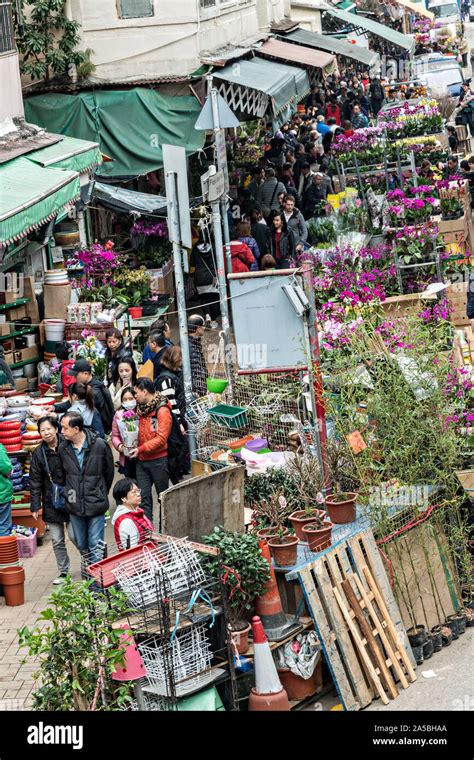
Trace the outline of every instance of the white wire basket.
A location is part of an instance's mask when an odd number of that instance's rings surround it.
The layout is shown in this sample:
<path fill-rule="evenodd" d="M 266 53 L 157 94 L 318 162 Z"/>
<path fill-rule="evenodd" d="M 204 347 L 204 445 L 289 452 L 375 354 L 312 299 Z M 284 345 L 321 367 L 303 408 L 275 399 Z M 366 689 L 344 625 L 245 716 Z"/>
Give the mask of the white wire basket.
<path fill-rule="evenodd" d="M 168 699 L 152 694 L 144 694 L 142 695 L 145 708 L 146 711 L 169 711 L 173 709 Z M 123 709 L 126 711 L 141 711 L 136 700 L 135 700 Z"/>
<path fill-rule="evenodd" d="M 131 606 L 135 609 L 145 609 L 160 602 L 164 596 L 168 598 L 175 597 L 192 588 L 198 587 L 204 583 L 205 575 L 196 553 L 185 539 L 168 538 L 167 543 L 160 544 L 151 550 L 144 546 L 141 554 L 119 564 L 112 571 Z"/>
<path fill-rule="evenodd" d="M 154 693 L 164 696 L 170 696 L 170 681 L 174 683 L 176 696 L 181 696 L 194 691 L 209 682 L 209 677 L 212 655 L 210 643 L 207 639 L 205 625 L 201 624 L 179 632 L 172 641 L 164 643 L 157 637 L 152 637 L 139 644 L 138 647 L 147 671 L 147 679 Z"/>
<path fill-rule="evenodd" d="M 196 431 L 200 430 L 210 423 L 210 416 L 208 412 L 209 408 L 213 406 L 214 402 L 210 396 L 205 396 L 194 400 L 187 406 L 186 419 L 190 428 Z"/>

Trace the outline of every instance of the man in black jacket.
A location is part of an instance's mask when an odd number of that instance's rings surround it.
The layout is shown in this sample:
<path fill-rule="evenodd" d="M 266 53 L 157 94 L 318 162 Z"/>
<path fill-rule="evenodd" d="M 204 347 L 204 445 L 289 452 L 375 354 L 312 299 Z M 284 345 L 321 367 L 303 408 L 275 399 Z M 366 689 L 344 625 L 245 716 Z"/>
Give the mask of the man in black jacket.
<path fill-rule="evenodd" d="M 67 374 L 75 377 L 77 382 L 86 385 L 90 384 L 92 388 L 94 397 L 94 404 L 101 417 L 105 434 L 110 434 L 112 427 L 112 423 L 115 412 L 112 399 L 108 390 L 100 379 L 92 376 L 92 367 L 86 359 L 77 359 Z M 59 413 L 66 412 L 70 406 L 70 402 L 64 402 L 64 404 L 58 404 L 54 406 L 54 410 Z"/>
<path fill-rule="evenodd" d="M 59 446 L 59 457 L 64 476 L 66 507 L 69 513 L 76 546 L 87 561 L 93 562 L 101 559 L 100 542 L 104 540 L 105 524 L 105 514 L 109 507 L 108 494 L 114 478 L 114 463 L 110 448 L 92 429 L 85 429 L 82 416 L 76 412 L 68 412 L 61 418 L 61 428 L 64 440 Z"/>

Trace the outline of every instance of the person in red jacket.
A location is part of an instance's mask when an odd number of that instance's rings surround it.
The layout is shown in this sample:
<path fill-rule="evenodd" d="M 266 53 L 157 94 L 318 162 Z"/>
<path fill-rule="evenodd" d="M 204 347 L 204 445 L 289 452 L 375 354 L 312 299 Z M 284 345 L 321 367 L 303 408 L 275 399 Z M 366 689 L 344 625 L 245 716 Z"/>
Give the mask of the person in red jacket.
<path fill-rule="evenodd" d="M 159 499 L 162 491 L 167 490 L 169 483 L 168 456 L 168 441 L 172 428 L 171 404 L 161 394 L 156 392 L 152 381 L 148 378 L 143 377 L 138 379 L 135 384 L 135 392 L 137 403 L 138 427 L 138 446 L 129 451 L 129 458 L 137 458 L 136 479 L 141 492 L 144 511 L 149 520 L 153 522 L 153 503 L 152 488 L 154 484 Z"/>
<path fill-rule="evenodd" d="M 232 273 L 240 273 L 258 270 L 258 264 L 253 254 L 247 244 L 239 240 L 230 241 L 232 268 Z"/>
<path fill-rule="evenodd" d="M 333 98 L 326 107 L 325 112 L 326 120 L 326 124 L 329 118 L 334 118 L 338 126 L 341 126 L 341 113 L 340 108 L 337 103 Z"/>

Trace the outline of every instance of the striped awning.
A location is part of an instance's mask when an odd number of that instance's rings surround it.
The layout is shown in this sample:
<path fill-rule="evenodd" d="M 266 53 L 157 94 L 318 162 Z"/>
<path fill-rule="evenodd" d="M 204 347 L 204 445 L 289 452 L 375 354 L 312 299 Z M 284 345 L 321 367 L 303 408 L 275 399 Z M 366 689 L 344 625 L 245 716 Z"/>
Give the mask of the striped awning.
<path fill-rule="evenodd" d="M 38 228 L 79 197 L 80 193 L 80 180 L 78 172 L 61 169 L 45 168 L 39 166 L 24 156 L 0 165 L 0 245 L 5 245 L 21 239 L 33 230 Z"/>
<path fill-rule="evenodd" d="M 27 158 L 43 167 L 48 167 L 65 169 L 83 174 L 91 172 L 98 165 L 102 164 L 102 157 L 99 145 L 98 143 L 61 135 L 61 140 L 53 145 L 33 152 L 28 154 Z"/>

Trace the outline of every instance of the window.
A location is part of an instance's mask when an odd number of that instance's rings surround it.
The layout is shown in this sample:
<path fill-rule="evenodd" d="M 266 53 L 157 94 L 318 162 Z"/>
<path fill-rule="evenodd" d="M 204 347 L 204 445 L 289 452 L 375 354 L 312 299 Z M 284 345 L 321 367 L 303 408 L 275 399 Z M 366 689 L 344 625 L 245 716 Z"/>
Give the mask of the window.
<path fill-rule="evenodd" d="M 15 52 L 16 50 L 14 36 L 14 30 L 12 14 L 10 2 L 0 2 L 0 54 L 10 52 Z"/>
<path fill-rule="evenodd" d="M 154 16 L 153 0 L 118 0 L 118 9 L 119 17 L 123 19 L 151 17 Z"/>
<path fill-rule="evenodd" d="M 214 7 L 216 4 L 216 0 L 200 0 L 200 7 L 203 8 L 207 8 Z"/>

